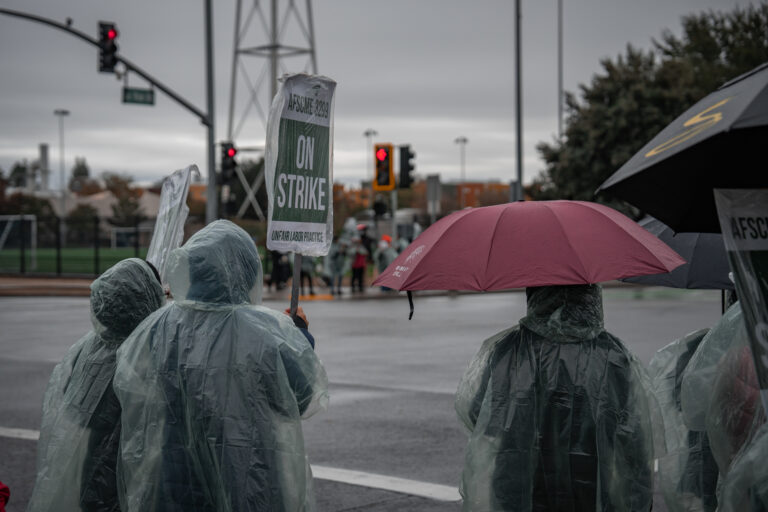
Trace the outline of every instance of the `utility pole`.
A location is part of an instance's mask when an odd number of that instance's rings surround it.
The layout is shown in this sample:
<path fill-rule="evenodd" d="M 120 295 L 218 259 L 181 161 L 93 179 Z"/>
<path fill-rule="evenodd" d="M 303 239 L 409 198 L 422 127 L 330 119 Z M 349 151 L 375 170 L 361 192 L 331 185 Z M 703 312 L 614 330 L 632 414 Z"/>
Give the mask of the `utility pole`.
<path fill-rule="evenodd" d="M 64 219 L 67 215 L 66 204 L 66 198 L 67 188 L 64 151 L 64 117 L 71 113 L 65 109 L 57 109 L 53 112 L 59 119 L 59 149 L 60 171 L 61 201 L 61 214 Z"/>
<path fill-rule="evenodd" d="M 515 33 L 516 41 L 515 46 L 516 60 L 516 124 L 517 182 L 517 186 L 519 190 L 518 198 L 523 199 L 523 186 L 522 182 L 523 178 L 523 149 L 522 106 L 521 47 L 521 0 L 516 0 L 515 7 Z"/>
<path fill-rule="evenodd" d="M 464 136 L 460 136 L 453 141 L 460 146 L 460 180 L 461 180 L 459 188 L 459 209 L 463 209 L 465 205 L 464 202 L 465 169 L 465 147 L 468 141 L 468 139 Z"/>
<path fill-rule="evenodd" d="M 562 139 L 563 135 L 563 54 L 563 5 L 562 0 L 558 0 L 558 138 Z"/>
<path fill-rule="evenodd" d="M 376 130 L 369 128 L 363 134 L 367 141 L 365 156 L 367 162 L 366 167 L 367 177 L 371 177 L 370 198 L 369 208 L 373 208 L 374 196 L 375 192 L 373 188 L 373 184 L 375 177 L 372 168 L 372 137 L 379 135 Z"/>
<path fill-rule="evenodd" d="M 206 224 L 213 222 L 217 218 L 218 206 L 215 165 L 215 112 L 213 68 L 213 45 L 212 12 L 211 0 L 205 0 L 204 10 L 206 43 L 206 79 L 207 113 L 208 124 L 207 129 L 207 151 L 208 183 L 206 193 Z"/>

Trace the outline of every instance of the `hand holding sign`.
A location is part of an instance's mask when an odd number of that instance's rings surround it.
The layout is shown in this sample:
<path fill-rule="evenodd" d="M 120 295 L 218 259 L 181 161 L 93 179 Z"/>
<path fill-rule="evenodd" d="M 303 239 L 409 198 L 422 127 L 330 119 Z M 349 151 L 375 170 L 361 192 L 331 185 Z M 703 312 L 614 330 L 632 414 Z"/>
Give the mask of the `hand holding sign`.
<path fill-rule="evenodd" d="M 268 199 L 268 216 L 267 247 L 271 250 L 295 253 L 291 311 L 293 316 L 297 308 L 301 255 L 322 256 L 328 254 L 333 236 L 332 184 L 333 180 L 333 102 L 336 83 L 329 78 L 305 74 L 285 75 L 270 109 L 267 131 L 267 142 L 265 156 Z"/>

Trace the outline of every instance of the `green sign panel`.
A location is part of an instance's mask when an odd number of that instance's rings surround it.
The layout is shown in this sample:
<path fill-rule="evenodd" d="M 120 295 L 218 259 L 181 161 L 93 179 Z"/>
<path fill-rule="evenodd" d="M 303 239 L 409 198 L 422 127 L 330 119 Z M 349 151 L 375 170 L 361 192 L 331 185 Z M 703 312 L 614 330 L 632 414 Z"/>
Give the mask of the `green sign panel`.
<path fill-rule="evenodd" d="M 127 103 L 149 105 L 154 105 L 154 90 L 150 89 L 146 89 L 123 87 L 122 103 Z"/>

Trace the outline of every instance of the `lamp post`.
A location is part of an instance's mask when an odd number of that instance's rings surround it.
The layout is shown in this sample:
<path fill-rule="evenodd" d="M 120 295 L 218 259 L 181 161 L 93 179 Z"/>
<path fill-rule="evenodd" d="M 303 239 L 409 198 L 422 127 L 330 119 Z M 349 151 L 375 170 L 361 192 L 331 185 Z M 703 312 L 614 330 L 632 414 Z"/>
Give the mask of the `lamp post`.
<path fill-rule="evenodd" d="M 372 165 L 372 160 L 370 157 L 372 154 L 372 138 L 378 135 L 378 132 L 375 130 L 370 128 L 364 131 L 363 135 L 367 140 L 367 145 L 365 153 L 366 155 L 366 169 L 367 177 L 371 177 L 371 192 L 370 196 L 369 207 L 372 208 L 374 195 L 373 184 L 374 179 L 372 170 L 370 170 Z"/>
<path fill-rule="evenodd" d="M 460 148 L 460 168 L 461 176 L 460 180 L 459 197 L 459 205 L 460 209 L 464 209 L 464 194 L 465 172 L 465 147 L 468 141 L 468 139 L 464 136 L 460 136 L 455 139 L 453 143 L 459 144 Z"/>
<path fill-rule="evenodd" d="M 61 201 L 62 217 L 66 217 L 66 190 L 67 186 L 66 181 L 65 163 L 64 154 L 64 117 L 71 113 L 65 109 L 57 109 L 53 112 L 59 119 L 59 143 L 60 175 L 61 197 Z"/>

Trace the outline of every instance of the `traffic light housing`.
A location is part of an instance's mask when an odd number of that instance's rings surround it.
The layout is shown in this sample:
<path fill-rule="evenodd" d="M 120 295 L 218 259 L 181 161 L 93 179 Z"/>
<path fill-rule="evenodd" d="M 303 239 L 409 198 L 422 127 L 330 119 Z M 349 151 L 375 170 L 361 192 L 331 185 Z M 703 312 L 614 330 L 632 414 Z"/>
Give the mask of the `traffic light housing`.
<path fill-rule="evenodd" d="M 113 73 L 118 60 L 116 55 L 118 48 L 116 41 L 118 34 L 115 24 L 110 22 L 99 22 L 99 57 L 98 68 L 99 72 Z"/>
<path fill-rule="evenodd" d="M 393 145 L 388 143 L 374 144 L 374 164 L 375 168 L 373 184 L 374 191 L 390 191 L 395 189 L 395 179 L 393 171 Z"/>
<path fill-rule="evenodd" d="M 409 145 L 405 145 L 399 147 L 400 153 L 399 161 L 400 165 L 399 182 L 399 188 L 404 189 L 410 188 L 410 187 L 414 180 L 413 176 L 411 174 L 415 169 L 414 164 L 411 160 L 415 157 L 415 153 L 412 152 Z"/>
<path fill-rule="evenodd" d="M 237 165 L 235 158 L 237 151 L 232 142 L 221 142 L 221 177 L 222 183 L 226 183 L 230 181 L 234 178 L 235 168 Z"/>

